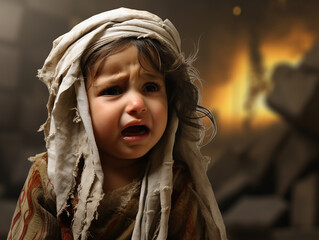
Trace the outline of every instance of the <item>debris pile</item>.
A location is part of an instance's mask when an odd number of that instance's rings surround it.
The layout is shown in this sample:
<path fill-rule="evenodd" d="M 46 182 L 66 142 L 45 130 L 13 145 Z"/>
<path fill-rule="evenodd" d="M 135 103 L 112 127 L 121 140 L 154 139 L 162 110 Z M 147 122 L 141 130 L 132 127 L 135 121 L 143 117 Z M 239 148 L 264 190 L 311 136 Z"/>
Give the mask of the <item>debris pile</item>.
<path fill-rule="evenodd" d="M 288 240 L 301 239 L 306 240 L 319 239 L 319 42 L 305 57 L 298 67 L 293 67 L 286 65 L 279 65 L 273 75 L 274 86 L 267 99 L 269 106 L 281 116 L 281 121 L 268 128 L 262 135 L 250 142 L 240 149 L 227 149 L 207 171 L 212 184 L 224 218 L 230 240 L 243 239 Z"/>

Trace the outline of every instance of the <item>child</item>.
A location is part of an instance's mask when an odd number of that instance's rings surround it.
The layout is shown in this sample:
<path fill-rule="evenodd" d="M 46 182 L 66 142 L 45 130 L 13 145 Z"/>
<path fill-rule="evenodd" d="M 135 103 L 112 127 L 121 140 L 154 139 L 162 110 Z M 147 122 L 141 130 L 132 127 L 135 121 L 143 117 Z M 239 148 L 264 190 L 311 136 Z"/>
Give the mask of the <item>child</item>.
<path fill-rule="evenodd" d="M 197 105 L 198 94 L 193 82 L 199 79 L 190 61 L 185 60 L 180 48 L 180 40 L 178 32 L 169 20 L 164 21 L 149 12 L 120 8 L 94 16 L 76 26 L 69 32 L 55 40 L 52 50 L 38 76 L 48 86 L 50 93 L 48 104 L 48 119 L 42 127 L 45 134 L 47 153 L 40 154 L 32 158 L 33 164 L 18 201 L 9 234 L 7 239 L 217 239 L 226 239 L 224 225 L 209 182 L 206 175 L 207 160 L 200 154 L 199 147 L 202 129 L 196 111 L 209 114 L 205 109 Z"/>

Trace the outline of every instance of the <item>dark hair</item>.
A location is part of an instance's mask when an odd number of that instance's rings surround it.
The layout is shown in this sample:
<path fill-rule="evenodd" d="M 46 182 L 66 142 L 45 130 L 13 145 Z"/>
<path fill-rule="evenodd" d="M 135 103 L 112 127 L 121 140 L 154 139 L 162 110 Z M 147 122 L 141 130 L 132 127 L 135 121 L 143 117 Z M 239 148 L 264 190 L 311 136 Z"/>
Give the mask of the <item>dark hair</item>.
<path fill-rule="evenodd" d="M 198 105 L 199 95 L 197 87 L 193 84 L 194 80 L 199 80 L 198 74 L 189 63 L 174 55 L 168 48 L 161 44 L 158 40 L 149 38 L 122 38 L 98 47 L 93 50 L 94 45 L 87 49 L 82 58 L 81 66 L 83 75 L 85 80 L 89 77 L 93 79 L 98 76 L 102 67 L 104 60 L 110 55 L 121 51 L 131 45 L 137 46 L 138 54 L 138 59 L 142 67 L 145 67 L 147 61 L 154 69 L 163 74 L 165 81 L 168 100 L 169 112 L 173 109 L 176 111 L 177 116 L 181 122 L 194 127 L 201 128 L 201 125 L 197 123 L 194 119 L 205 116 L 209 118 L 215 127 L 215 121 L 210 111 L 204 107 Z M 197 110 L 202 115 L 198 117 L 194 114 Z"/>

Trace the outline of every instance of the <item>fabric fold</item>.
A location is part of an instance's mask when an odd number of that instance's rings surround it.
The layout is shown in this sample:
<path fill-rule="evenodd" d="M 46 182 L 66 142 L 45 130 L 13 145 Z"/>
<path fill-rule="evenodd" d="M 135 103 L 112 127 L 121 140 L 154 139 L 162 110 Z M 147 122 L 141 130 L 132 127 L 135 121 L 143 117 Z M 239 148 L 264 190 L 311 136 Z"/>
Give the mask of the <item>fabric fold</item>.
<path fill-rule="evenodd" d="M 96 15 L 82 22 L 65 34 L 55 40 L 51 51 L 42 68 L 38 72 L 38 77 L 47 85 L 50 95 L 47 105 L 48 111 L 48 118 L 41 128 L 44 132 L 48 154 L 48 175 L 54 187 L 58 215 L 65 211 L 69 200 L 75 191 L 79 159 L 83 158 L 84 162 L 78 194 L 79 201 L 74 216 L 72 230 L 75 239 L 87 239 L 91 222 L 97 217 L 96 212 L 103 195 L 103 173 L 96 144 L 94 138 L 86 92 L 85 84 L 81 70 L 81 61 L 85 51 L 95 51 L 89 48 L 94 42 L 103 45 L 120 38 L 130 37 L 155 39 L 168 48 L 175 57 L 188 64 L 181 51 L 181 41 L 177 30 L 169 20 L 163 20 L 157 16 L 148 12 L 124 8 L 120 8 Z M 198 144 L 191 135 L 181 136 L 175 139 L 177 128 L 187 126 L 179 126 L 178 119 L 173 112 L 170 116 L 169 123 L 163 137 L 151 152 L 147 171 L 142 181 L 139 206 L 132 239 L 149 239 L 150 231 L 156 231 L 157 239 L 167 239 L 168 222 L 171 205 L 172 183 L 172 171 L 175 155 L 187 164 L 195 184 L 195 189 L 201 204 L 201 209 L 208 226 L 210 239 L 226 239 L 225 231 L 222 218 L 208 180 L 205 176 L 207 161 L 200 153 Z M 157 221 L 155 213 L 160 212 L 158 227 L 154 230 L 154 221 Z M 195 130 L 189 128 L 191 133 Z"/>

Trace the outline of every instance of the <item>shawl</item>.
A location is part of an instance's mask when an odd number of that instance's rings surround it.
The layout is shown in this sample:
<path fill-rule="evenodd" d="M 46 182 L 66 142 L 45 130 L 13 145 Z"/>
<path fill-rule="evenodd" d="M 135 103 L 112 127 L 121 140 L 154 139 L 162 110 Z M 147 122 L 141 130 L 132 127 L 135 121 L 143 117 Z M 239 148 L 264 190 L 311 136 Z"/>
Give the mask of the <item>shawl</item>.
<path fill-rule="evenodd" d="M 48 118 L 41 128 L 44 132 L 48 154 L 48 176 L 54 188 L 57 216 L 61 215 L 68 206 L 68 200 L 72 198 L 77 185 L 78 203 L 73 217 L 72 232 L 75 239 L 87 239 L 89 226 L 97 216 L 97 209 L 104 193 L 102 189 L 103 173 L 94 136 L 90 117 L 85 85 L 80 65 L 82 55 L 92 44 L 100 41 L 104 44 L 120 38 L 131 37 L 156 39 L 169 49 L 176 57 L 184 61 L 179 34 L 173 25 L 169 20 L 163 20 L 150 12 L 120 8 L 96 15 L 80 23 L 68 32 L 56 39 L 53 43 L 53 47 L 42 68 L 38 72 L 38 76 L 47 86 L 49 90 L 48 111 Z M 138 209 L 132 239 L 149 239 L 150 228 L 155 220 L 156 213 L 160 212 L 159 228 L 155 239 L 166 239 L 171 205 L 173 169 L 174 158 L 182 159 L 188 167 L 194 183 L 196 196 L 200 204 L 201 211 L 207 225 L 208 234 L 211 239 L 226 239 L 224 224 L 212 190 L 206 174 L 208 160 L 200 154 L 199 141 L 195 141 L 200 133 L 197 129 L 185 126 L 187 134 L 181 135 L 175 139 L 175 135 L 179 124 L 176 114 L 171 114 L 165 133 L 156 146 L 152 149 L 146 171 L 142 181 Z M 81 157 L 85 159 L 81 176 L 81 182 L 78 187 L 75 180 L 78 176 L 79 164 Z"/>
<path fill-rule="evenodd" d="M 20 239 L 52 239 L 69 240 L 73 239 L 73 234 L 71 228 L 75 207 L 78 202 L 77 197 L 73 198 L 69 203 L 67 210 L 57 217 L 54 191 L 47 174 L 47 153 L 41 153 L 29 159 L 33 162 L 20 195 L 12 220 L 11 225 L 7 240 Z M 131 239 L 138 209 L 141 179 L 135 179 L 134 181 L 122 188 L 106 193 L 98 208 L 99 219 L 94 219 L 89 230 L 88 240 L 95 239 L 111 239 L 126 240 Z M 204 220 L 199 207 L 199 203 L 194 190 L 192 179 L 186 166 L 180 162 L 175 162 L 173 169 L 173 182 L 172 205 L 169 222 L 168 233 L 168 239 L 181 239 L 185 240 L 198 239 L 208 239 Z M 156 216 L 157 220 L 151 228 L 150 235 L 155 235 L 158 225 L 157 225 L 160 214 L 159 211 Z"/>

